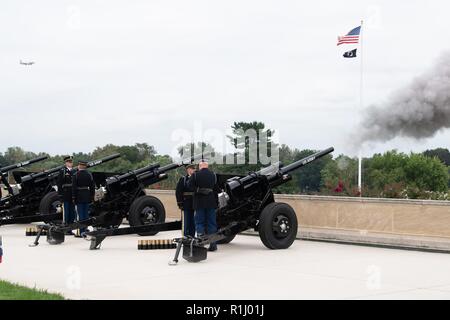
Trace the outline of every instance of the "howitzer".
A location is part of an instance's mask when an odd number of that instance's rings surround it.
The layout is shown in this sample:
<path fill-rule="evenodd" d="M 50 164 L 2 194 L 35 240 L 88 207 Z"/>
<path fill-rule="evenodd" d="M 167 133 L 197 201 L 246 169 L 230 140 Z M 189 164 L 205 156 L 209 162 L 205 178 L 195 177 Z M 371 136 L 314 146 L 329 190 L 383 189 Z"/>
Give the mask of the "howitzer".
<path fill-rule="evenodd" d="M 258 231 L 263 244 L 270 249 L 283 249 L 291 246 L 296 237 L 298 225 L 295 212 L 288 204 L 275 202 L 272 189 L 291 180 L 290 173 L 334 151 L 334 148 L 328 148 L 297 161 L 284 167 L 279 163 L 242 177 L 236 176 L 226 180 L 218 178 L 219 188 L 223 190 L 218 196 L 219 207 L 217 211 L 217 222 L 219 229 L 217 233 L 201 236 L 196 238 L 186 237 L 176 239 L 177 249 L 173 263 L 177 264 L 179 254 L 183 248 L 183 256 L 186 260 L 194 262 L 206 259 L 206 245 L 213 242 L 224 244 L 231 242 L 238 233 L 251 229 Z M 126 234 L 143 233 L 150 231 L 156 232 L 170 229 L 177 222 L 172 222 L 169 226 L 163 223 L 146 226 L 123 228 L 116 230 L 100 230 L 86 233 L 91 242 L 90 249 L 98 249 L 106 237 Z"/>
<path fill-rule="evenodd" d="M 85 220 L 75 222 L 69 225 L 58 224 L 54 224 L 50 226 L 42 226 L 39 228 L 45 228 L 49 231 L 47 234 L 47 241 L 51 244 L 58 244 L 64 242 L 65 234 L 68 231 L 82 228 L 91 227 L 103 229 L 118 229 L 124 218 L 127 218 L 131 226 L 135 227 L 140 226 L 165 223 L 165 209 L 161 201 L 155 197 L 146 195 L 145 188 L 168 178 L 167 172 L 192 163 L 197 160 L 202 158 L 204 155 L 197 155 L 179 162 L 177 162 L 163 166 L 159 164 L 154 164 L 119 175 L 112 176 L 107 179 L 104 187 L 100 188 L 99 193 L 90 209 L 90 218 Z M 144 232 L 139 232 L 138 235 L 155 235 L 159 231 L 147 230 Z M 176 226 L 177 229 L 181 229 L 181 224 Z M 38 237 L 34 244 L 38 245 Z"/>
<path fill-rule="evenodd" d="M 65 165 L 63 165 L 41 172 L 29 174 L 20 178 L 19 192 L 8 196 L 2 199 L 0 214 L 0 225 L 20 223 L 25 223 L 55 220 L 55 217 L 62 219 L 61 201 L 56 188 L 59 171 L 63 169 Z M 121 154 L 114 154 L 103 158 L 89 162 L 86 167 L 90 168 L 118 158 Z M 93 174 L 96 185 L 98 187 L 105 183 L 106 178 L 108 174 L 101 172 L 94 172 Z"/>
<path fill-rule="evenodd" d="M 87 239 L 91 241 L 90 249 L 92 250 L 100 248 L 102 242 L 106 237 L 115 236 L 134 234 L 144 235 L 151 234 L 155 234 L 159 232 L 165 231 L 182 230 L 182 221 L 173 221 L 167 223 L 161 222 L 153 224 L 148 224 L 133 226 L 122 228 L 116 229 L 118 228 L 99 229 L 95 231 L 91 232 L 87 232 Z M 217 178 L 218 185 L 222 185 L 229 179 L 237 176 L 230 174 L 216 174 Z"/>
<path fill-rule="evenodd" d="M 261 240 L 268 249 L 285 249 L 290 247 L 296 238 L 298 227 L 298 223 L 296 214 L 292 207 L 285 203 L 275 202 L 272 189 L 293 179 L 290 173 L 334 151 L 332 147 L 313 154 L 286 166 L 278 163 L 241 178 L 237 177 L 227 181 L 223 187 L 223 191 L 219 196 L 219 207 L 217 213 L 217 222 L 219 229 L 216 233 L 202 236 L 196 238 L 186 237 L 175 239 L 177 243 L 177 249 L 173 260 L 169 264 L 176 265 L 182 248 L 183 250 L 183 258 L 190 262 L 198 262 L 207 259 L 207 244 L 216 243 L 223 244 L 231 242 L 237 234 L 249 229 L 253 229 L 258 232 Z"/>
<path fill-rule="evenodd" d="M 7 177 L 8 172 L 17 169 L 36 163 L 47 159 L 49 157 L 45 156 L 42 156 L 37 158 L 25 161 L 12 165 L 7 166 L 2 168 L 0 168 L 0 180 L 4 185 L 9 194 L 10 195 L 15 194 L 14 190 L 10 184 L 8 180 L 8 175 Z M 0 198 L 2 198 L 2 192 L 0 188 Z M 2 201 L 0 205 L 2 205 L 4 201 Z"/>

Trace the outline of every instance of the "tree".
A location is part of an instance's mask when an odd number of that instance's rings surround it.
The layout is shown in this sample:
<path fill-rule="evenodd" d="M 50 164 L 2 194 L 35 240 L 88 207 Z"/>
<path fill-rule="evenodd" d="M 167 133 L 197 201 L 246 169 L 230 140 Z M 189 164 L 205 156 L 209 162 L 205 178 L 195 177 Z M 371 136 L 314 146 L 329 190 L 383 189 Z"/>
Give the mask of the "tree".
<path fill-rule="evenodd" d="M 395 150 L 392 151 L 389 151 L 383 154 L 375 154 L 369 161 L 369 166 L 366 180 L 370 188 L 380 191 L 387 185 L 396 184 L 406 184 L 405 177 L 405 168 L 409 157 L 403 153 L 399 153 Z"/>
<path fill-rule="evenodd" d="M 292 149 L 288 146 L 286 144 L 282 144 L 279 148 L 279 159 L 282 165 L 286 165 L 294 162 L 296 155 L 300 152 L 296 148 Z M 298 175 L 293 174 L 291 182 L 286 183 L 281 185 L 277 187 L 274 191 L 275 193 L 288 194 L 295 194 L 300 192 L 299 184 L 298 179 Z"/>
<path fill-rule="evenodd" d="M 424 155 L 431 158 L 436 157 L 443 162 L 446 166 L 450 166 L 450 152 L 448 149 L 444 148 L 435 148 L 437 149 L 427 150 L 422 154 Z"/>
<path fill-rule="evenodd" d="M 26 151 L 19 147 L 9 147 L 3 155 L 1 156 L 2 166 L 9 165 L 17 163 L 36 158 L 42 156 L 49 156 L 48 154 L 40 152 L 41 153 L 37 153 Z M 46 168 L 50 168 L 53 162 L 51 158 L 50 159 L 36 163 L 27 167 L 23 169 L 18 170 L 36 171 L 40 171 Z"/>
<path fill-rule="evenodd" d="M 132 146 L 117 146 L 112 144 L 108 144 L 102 147 L 98 147 L 90 154 L 85 155 L 87 160 L 92 160 L 101 158 L 116 153 L 120 153 L 121 157 L 113 161 L 101 165 L 92 169 L 94 171 L 124 172 L 146 166 L 156 162 L 156 157 L 157 153 L 154 147 L 149 145 L 146 143 L 137 143 Z M 73 158 L 77 158 L 76 154 Z"/>
<path fill-rule="evenodd" d="M 405 177 L 408 186 L 424 191 L 444 192 L 448 190 L 448 170 L 444 164 L 437 158 L 430 159 L 424 155 L 411 153 L 404 169 L 405 173 Z"/>
<path fill-rule="evenodd" d="M 268 165 L 268 163 L 262 158 L 264 151 L 267 151 L 266 157 L 272 157 L 272 150 L 278 147 L 272 139 L 276 131 L 270 129 L 266 129 L 265 124 L 261 122 L 254 121 L 252 122 L 234 122 L 232 126 L 232 136 L 228 136 L 231 143 L 236 149 L 241 150 L 235 159 L 241 158 L 249 171 L 254 171 L 264 165 Z M 239 161 L 235 162 L 239 164 Z"/>
<path fill-rule="evenodd" d="M 27 160 L 27 156 L 31 155 L 30 159 L 32 157 L 32 153 L 30 152 L 25 152 L 22 148 L 15 146 L 17 147 L 9 147 L 5 153 L 4 156 L 5 159 L 8 164 L 12 164 L 20 162 Z"/>
<path fill-rule="evenodd" d="M 302 193 L 316 192 L 320 191 L 322 185 L 321 176 L 321 172 L 325 167 L 328 163 L 332 161 L 332 155 L 327 155 L 323 157 L 294 172 L 293 174 L 297 179 L 299 188 Z M 313 154 L 318 151 L 306 149 L 295 153 L 294 160 L 295 161 L 299 160 Z"/>
<path fill-rule="evenodd" d="M 400 197 L 417 198 L 426 197 L 425 192 L 446 192 L 448 189 L 448 170 L 444 164 L 437 158 L 430 158 L 421 154 L 412 153 L 408 155 L 403 153 L 399 153 L 395 150 L 380 154 L 376 154 L 368 162 L 368 175 L 367 182 L 369 186 L 378 196 L 387 197 Z"/>
<path fill-rule="evenodd" d="M 191 157 L 196 155 L 200 155 L 200 154 L 204 155 L 204 158 L 209 160 L 214 158 L 216 156 L 216 152 L 212 145 L 206 142 L 196 142 L 198 143 L 191 142 L 193 143 L 188 143 L 182 146 L 178 147 L 178 153 L 180 157 L 185 158 Z"/>
<path fill-rule="evenodd" d="M 144 159 L 148 158 L 152 159 L 153 158 L 157 155 L 156 149 L 152 146 L 146 143 L 136 143 L 135 146 L 138 151 L 138 152 L 140 159 Z"/>
<path fill-rule="evenodd" d="M 324 166 L 321 172 L 322 182 L 321 184 L 324 190 L 324 193 L 338 195 L 357 196 L 358 190 L 357 179 L 358 181 L 357 173 L 358 163 L 357 159 L 340 154 L 335 160 L 327 161 Z"/>
<path fill-rule="evenodd" d="M 419 153 L 404 154 L 394 150 L 363 159 L 363 195 L 374 197 L 405 198 L 436 199 L 449 200 L 448 190 L 450 183 L 449 151 L 443 147 Z M 292 173 L 292 180 L 288 183 L 278 186 L 274 191 L 278 193 L 296 194 L 301 193 L 313 193 L 354 196 L 358 195 L 357 181 L 358 163 L 356 159 L 341 154 L 335 159 L 328 155 Z M 179 151 L 188 150 L 188 155 L 204 151 L 206 158 L 210 159 L 210 168 L 219 173 L 234 175 L 244 175 L 267 166 L 258 159 L 257 163 L 248 163 L 251 144 L 272 143 L 271 138 L 274 131 L 266 128 L 262 122 L 237 122 L 232 125 L 234 135 L 229 137 L 231 142 L 236 144 L 239 153 L 245 156 L 246 163 L 221 164 L 214 163 L 213 159 L 225 159 L 225 155 L 218 153 L 206 142 L 190 143 L 180 147 Z M 162 166 L 174 162 L 170 155 L 158 155 L 154 147 L 143 142 L 128 146 L 120 146 L 109 144 L 99 147 L 88 153 L 82 152 L 73 153 L 74 161 L 98 159 L 116 153 L 121 153 L 122 157 L 90 169 L 94 171 L 122 173 L 156 163 Z M 27 151 L 19 147 L 10 147 L 4 153 L 0 153 L 0 167 L 47 154 Z M 312 154 L 314 150 L 300 150 L 284 145 L 277 146 L 280 163 L 286 165 Z M 63 155 L 46 156 L 50 158 L 22 169 L 28 171 L 39 171 L 63 165 Z M 167 178 L 151 188 L 174 189 L 178 179 L 186 173 L 182 167 L 167 174 Z M 267 132 L 268 139 L 264 141 L 258 135 L 251 137 L 245 136 L 245 130 L 250 128 Z M 213 152 L 211 156 L 206 156 L 207 151 Z"/>
<path fill-rule="evenodd" d="M 7 161 L 2 153 L 0 153 L 0 168 L 1 168 L 8 165 L 8 162 Z"/>
<path fill-rule="evenodd" d="M 445 164 L 448 168 L 448 172 L 450 177 L 450 151 L 448 149 L 444 148 L 438 148 L 430 150 L 426 150 L 423 154 L 428 157 L 432 157 L 430 158 L 436 157 Z M 448 186 L 450 190 L 450 178 L 448 179 Z"/>

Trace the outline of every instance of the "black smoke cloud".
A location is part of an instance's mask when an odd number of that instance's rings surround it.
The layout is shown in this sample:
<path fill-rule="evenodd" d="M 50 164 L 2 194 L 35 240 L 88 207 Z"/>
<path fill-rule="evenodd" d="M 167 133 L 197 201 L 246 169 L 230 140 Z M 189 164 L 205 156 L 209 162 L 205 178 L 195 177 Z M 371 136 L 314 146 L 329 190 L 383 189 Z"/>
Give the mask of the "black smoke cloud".
<path fill-rule="evenodd" d="M 415 79 L 406 87 L 398 91 L 384 104 L 371 106 L 365 110 L 365 114 L 362 122 L 359 135 L 361 138 L 359 143 L 380 141 L 381 142 L 390 140 L 396 137 L 407 137 L 417 139 L 421 139 L 431 137 L 440 131 L 450 127 L 450 52 L 447 52 L 439 58 L 436 64 L 428 71 Z"/>

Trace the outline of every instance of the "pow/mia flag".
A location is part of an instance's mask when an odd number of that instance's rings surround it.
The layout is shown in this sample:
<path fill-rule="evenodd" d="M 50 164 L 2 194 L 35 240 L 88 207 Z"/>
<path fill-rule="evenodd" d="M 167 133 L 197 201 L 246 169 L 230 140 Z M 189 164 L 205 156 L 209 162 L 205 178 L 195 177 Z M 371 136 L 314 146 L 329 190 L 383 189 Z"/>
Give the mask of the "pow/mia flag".
<path fill-rule="evenodd" d="M 343 55 L 344 58 L 353 58 L 357 57 L 357 49 L 353 49 L 353 50 L 345 52 Z"/>

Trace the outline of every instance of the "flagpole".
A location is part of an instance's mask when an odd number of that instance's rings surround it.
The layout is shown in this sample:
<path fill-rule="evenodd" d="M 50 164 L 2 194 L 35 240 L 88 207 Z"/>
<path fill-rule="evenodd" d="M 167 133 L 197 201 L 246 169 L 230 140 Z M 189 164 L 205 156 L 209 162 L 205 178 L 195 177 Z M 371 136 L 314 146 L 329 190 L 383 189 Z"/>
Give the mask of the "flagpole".
<path fill-rule="evenodd" d="M 364 104 L 363 97 L 363 20 L 361 20 L 360 35 L 361 46 L 360 47 L 361 51 L 360 58 L 360 113 L 363 108 L 363 102 Z M 362 197 L 362 154 L 361 145 L 359 149 L 358 160 L 358 186 L 359 196 Z"/>

